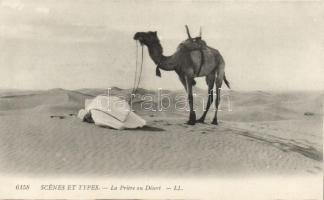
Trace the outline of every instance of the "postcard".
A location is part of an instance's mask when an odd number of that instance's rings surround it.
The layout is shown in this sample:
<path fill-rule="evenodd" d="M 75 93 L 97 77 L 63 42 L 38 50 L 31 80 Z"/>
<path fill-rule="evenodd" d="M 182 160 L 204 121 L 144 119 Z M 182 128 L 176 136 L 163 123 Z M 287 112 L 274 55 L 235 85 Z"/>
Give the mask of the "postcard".
<path fill-rule="evenodd" d="M 324 1 L 201 1 L 91 0 L 0 0 L 0 195 L 1 199 L 217 199 L 323 200 L 323 155 L 324 41 L 323 34 Z"/>

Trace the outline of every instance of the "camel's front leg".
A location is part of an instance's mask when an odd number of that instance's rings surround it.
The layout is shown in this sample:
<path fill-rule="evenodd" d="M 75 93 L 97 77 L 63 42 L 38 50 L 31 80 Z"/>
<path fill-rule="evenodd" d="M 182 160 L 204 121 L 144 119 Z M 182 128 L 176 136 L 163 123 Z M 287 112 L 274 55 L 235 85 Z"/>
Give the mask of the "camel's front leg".
<path fill-rule="evenodd" d="M 194 82 L 193 78 L 188 78 L 186 75 L 185 79 L 186 77 L 186 86 L 188 95 L 188 99 L 189 103 L 190 111 L 189 121 L 187 123 L 190 125 L 195 125 L 196 121 L 196 116 L 195 112 L 193 108 L 193 94 L 192 90 L 193 82 Z"/>

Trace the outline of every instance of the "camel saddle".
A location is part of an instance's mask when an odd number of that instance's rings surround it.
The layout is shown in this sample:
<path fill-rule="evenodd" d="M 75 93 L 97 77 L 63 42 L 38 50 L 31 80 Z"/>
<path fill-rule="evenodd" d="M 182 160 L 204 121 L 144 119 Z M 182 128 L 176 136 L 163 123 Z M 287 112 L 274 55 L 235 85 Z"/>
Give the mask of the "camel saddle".
<path fill-rule="evenodd" d="M 179 61 L 184 59 L 179 59 L 179 55 L 180 57 L 184 57 L 188 58 L 183 60 L 186 60 L 188 62 L 192 62 L 192 57 L 191 59 L 190 53 L 193 51 L 199 51 L 200 53 L 201 58 L 199 68 L 197 73 L 196 71 L 196 75 L 199 76 L 201 69 L 205 62 L 204 50 L 208 49 L 207 48 L 207 45 L 205 41 L 200 38 L 202 37 L 198 37 L 194 38 L 188 39 L 184 41 L 178 46 L 177 50 L 179 53 L 171 59 L 168 62 L 169 65 L 177 65 Z M 159 69 L 159 67 L 161 64 L 162 63 L 158 63 L 156 69 L 156 76 L 157 76 L 161 77 L 161 73 Z"/>
<path fill-rule="evenodd" d="M 204 51 L 207 47 L 207 45 L 205 41 L 200 38 L 202 37 L 195 37 L 197 38 L 188 39 L 183 42 L 179 45 L 180 49 L 181 49 L 189 53 L 193 51 L 198 51 L 200 52 L 201 60 L 200 64 L 199 69 L 196 75 L 199 76 L 201 69 L 205 62 L 204 54 L 203 49 Z"/>

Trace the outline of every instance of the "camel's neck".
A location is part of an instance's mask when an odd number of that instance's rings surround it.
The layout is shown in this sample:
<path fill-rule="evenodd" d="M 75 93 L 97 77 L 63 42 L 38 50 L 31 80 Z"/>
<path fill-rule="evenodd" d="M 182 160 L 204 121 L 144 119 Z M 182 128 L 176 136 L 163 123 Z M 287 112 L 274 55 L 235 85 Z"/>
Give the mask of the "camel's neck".
<path fill-rule="evenodd" d="M 169 57 L 164 56 L 163 53 L 163 49 L 159 41 L 157 41 L 151 44 L 147 45 L 150 57 L 159 68 L 164 70 L 169 71 L 174 70 L 174 65 L 172 65 L 168 63 L 168 59 Z"/>

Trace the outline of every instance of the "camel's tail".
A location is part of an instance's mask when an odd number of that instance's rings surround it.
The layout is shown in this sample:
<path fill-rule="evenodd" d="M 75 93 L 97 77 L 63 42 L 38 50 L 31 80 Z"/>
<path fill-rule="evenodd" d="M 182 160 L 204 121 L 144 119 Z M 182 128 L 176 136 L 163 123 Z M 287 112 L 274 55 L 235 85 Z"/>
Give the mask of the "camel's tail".
<path fill-rule="evenodd" d="M 230 89 L 230 84 L 228 80 L 227 81 L 226 77 L 224 73 L 224 81 L 227 87 Z"/>

